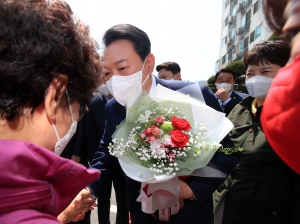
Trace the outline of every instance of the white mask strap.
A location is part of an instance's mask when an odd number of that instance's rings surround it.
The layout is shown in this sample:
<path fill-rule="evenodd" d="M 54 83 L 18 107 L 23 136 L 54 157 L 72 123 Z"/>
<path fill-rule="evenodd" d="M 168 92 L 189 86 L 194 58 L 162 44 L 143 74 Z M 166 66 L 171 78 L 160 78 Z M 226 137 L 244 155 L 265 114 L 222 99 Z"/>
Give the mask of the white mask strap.
<path fill-rule="evenodd" d="M 57 139 L 60 140 L 56 127 L 52 120 L 51 119 L 52 126 L 56 135 Z"/>
<path fill-rule="evenodd" d="M 141 85 L 141 88 L 147 80 L 149 78 L 150 74 L 148 75 L 147 75 L 146 79 L 144 81 Z"/>
<path fill-rule="evenodd" d="M 74 116 L 73 118 L 72 108 L 70 103 L 69 94 L 68 96 L 68 92 L 66 89 L 66 93 L 68 102 L 71 115 L 72 121 L 73 123 L 74 121 Z M 55 133 L 58 140 L 60 140 L 60 138 L 57 131 L 56 127 L 52 120 L 51 121 L 52 125 Z"/>
<path fill-rule="evenodd" d="M 149 77 L 150 75 L 149 73 L 146 78 L 142 84 L 141 83 L 141 87 L 142 87 Z M 144 61 L 141 71 L 142 73 L 143 71 L 143 69 L 148 56 L 147 56 Z"/>
<path fill-rule="evenodd" d="M 66 89 L 66 93 L 68 102 L 71 115 L 72 121 L 73 123 L 74 121 L 74 119 L 72 109 L 70 102 L 69 95 L 68 96 L 68 92 Z"/>
<path fill-rule="evenodd" d="M 144 66 L 148 56 L 147 56 L 144 61 L 141 71 L 143 71 Z"/>

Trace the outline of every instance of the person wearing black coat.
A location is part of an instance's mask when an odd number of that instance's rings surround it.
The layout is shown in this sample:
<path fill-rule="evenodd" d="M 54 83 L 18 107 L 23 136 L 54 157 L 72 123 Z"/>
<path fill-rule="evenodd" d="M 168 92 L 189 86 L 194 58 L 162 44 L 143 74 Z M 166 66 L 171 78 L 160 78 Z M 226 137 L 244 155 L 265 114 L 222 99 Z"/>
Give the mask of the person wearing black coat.
<path fill-rule="evenodd" d="M 62 154 L 62 157 L 71 158 L 75 161 L 80 163 L 88 167 L 93 159 L 95 153 L 98 149 L 101 138 L 104 130 L 106 117 L 105 116 L 105 108 L 106 104 L 110 99 L 111 95 L 108 97 L 98 93 L 91 101 L 89 105 L 89 110 L 78 124 L 77 132 L 71 140 Z M 114 166 L 113 172 L 111 172 L 101 186 L 97 189 L 98 199 L 98 219 L 100 224 L 110 224 L 110 202 L 112 183 L 114 184 L 114 188 L 116 192 L 116 198 L 118 211 L 117 212 L 117 223 L 124 223 L 128 221 L 127 196 L 124 186 L 126 185 L 126 178 L 116 158 L 115 157 L 113 162 Z M 86 220 L 89 220 L 89 213 L 81 223 L 86 224 Z"/>

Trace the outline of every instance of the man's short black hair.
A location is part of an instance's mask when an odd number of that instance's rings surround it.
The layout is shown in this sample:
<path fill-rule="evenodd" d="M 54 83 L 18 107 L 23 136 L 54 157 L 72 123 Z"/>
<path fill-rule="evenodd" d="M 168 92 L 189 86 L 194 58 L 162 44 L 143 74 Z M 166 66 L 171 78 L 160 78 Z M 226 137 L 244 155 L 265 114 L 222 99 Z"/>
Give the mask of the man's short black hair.
<path fill-rule="evenodd" d="M 215 81 L 217 81 L 218 75 L 221 73 L 231 73 L 233 75 L 233 79 L 236 80 L 236 75 L 234 71 L 232 69 L 228 68 L 224 68 L 222 69 L 216 73 L 215 77 Z"/>
<path fill-rule="evenodd" d="M 165 62 L 161 64 L 156 67 L 156 71 L 158 72 L 162 69 L 166 69 L 167 71 L 171 71 L 173 75 L 174 75 L 181 71 L 181 69 L 179 65 L 175 62 Z"/>
<path fill-rule="evenodd" d="M 112 27 L 106 31 L 103 38 L 103 42 L 105 46 L 106 47 L 115 41 L 124 39 L 125 40 L 131 41 L 133 45 L 135 50 L 140 57 L 143 62 L 147 56 L 151 51 L 151 44 L 150 40 L 148 36 L 145 32 L 134 26 L 130 24 L 120 24 Z"/>

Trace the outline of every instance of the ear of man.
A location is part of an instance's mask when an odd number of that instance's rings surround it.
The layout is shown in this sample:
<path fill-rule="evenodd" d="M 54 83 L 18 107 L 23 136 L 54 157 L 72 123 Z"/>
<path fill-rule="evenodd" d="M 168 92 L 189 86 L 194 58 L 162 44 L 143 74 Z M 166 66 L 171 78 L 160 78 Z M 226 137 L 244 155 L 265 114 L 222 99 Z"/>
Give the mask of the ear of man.
<path fill-rule="evenodd" d="M 150 52 L 146 59 L 145 65 L 147 70 L 147 75 L 152 74 L 154 69 L 155 63 L 155 56 L 151 53 Z"/>
<path fill-rule="evenodd" d="M 177 73 L 173 76 L 175 77 L 176 75 L 176 80 L 181 80 L 181 76 L 180 72 Z"/>

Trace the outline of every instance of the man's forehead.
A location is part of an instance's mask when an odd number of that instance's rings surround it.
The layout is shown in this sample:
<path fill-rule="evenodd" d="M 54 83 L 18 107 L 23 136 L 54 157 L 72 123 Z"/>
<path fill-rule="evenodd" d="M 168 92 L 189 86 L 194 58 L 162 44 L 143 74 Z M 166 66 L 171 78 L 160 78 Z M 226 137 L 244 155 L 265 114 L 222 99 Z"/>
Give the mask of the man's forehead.
<path fill-rule="evenodd" d="M 233 77 L 233 74 L 228 72 L 221 72 L 218 77 L 219 78 L 223 78 L 224 76 L 228 77 L 226 76 L 231 76 L 227 78 L 229 78 Z"/>
<path fill-rule="evenodd" d="M 108 67 L 112 65 L 116 65 L 121 63 L 124 62 L 128 62 L 131 58 L 133 56 L 134 52 L 129 52 L 127 51 L 125 52 L 120 49 L 118 52 L 112 52 L 106 51 L 103 56 L 103 63 L 104 67 Z"/>

